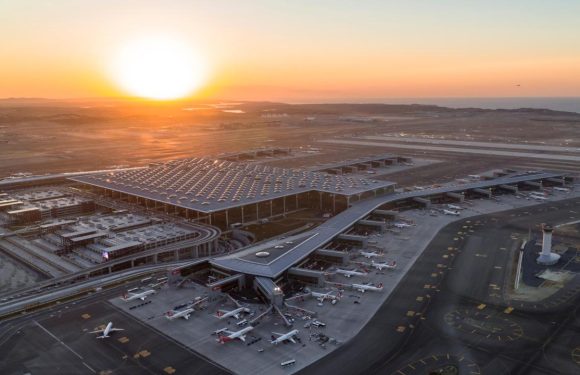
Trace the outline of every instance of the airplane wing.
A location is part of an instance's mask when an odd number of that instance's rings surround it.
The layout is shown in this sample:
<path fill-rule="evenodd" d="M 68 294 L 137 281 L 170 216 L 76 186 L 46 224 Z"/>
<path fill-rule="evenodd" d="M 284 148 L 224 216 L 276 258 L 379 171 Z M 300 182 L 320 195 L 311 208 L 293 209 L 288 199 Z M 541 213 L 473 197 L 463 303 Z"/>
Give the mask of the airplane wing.
<path fill-rule="evenodd" d="M 118 328 L 112 328 L 109 330 L 110 332 L 115 331 L 124 331 L 124 329 Z"/>
<path fill-rule="evenodd" d="M 296 342 L 293 337 L 289 337 L 291 338 L 288 338 L 288 340 L 295 344 Z"/>
<path fill-rule="evenodd" d="M 247 336 L 244 335 L 242 335 L 238 337 L 242 342 L 245 342 L 245 337 Z"/>
<path fill-rule="evenodd" d="M 98 330 L 97 330 L 89 332 L 87 333 L 103 333 L 104 331 L 104 329 L 100 329 Z"/>

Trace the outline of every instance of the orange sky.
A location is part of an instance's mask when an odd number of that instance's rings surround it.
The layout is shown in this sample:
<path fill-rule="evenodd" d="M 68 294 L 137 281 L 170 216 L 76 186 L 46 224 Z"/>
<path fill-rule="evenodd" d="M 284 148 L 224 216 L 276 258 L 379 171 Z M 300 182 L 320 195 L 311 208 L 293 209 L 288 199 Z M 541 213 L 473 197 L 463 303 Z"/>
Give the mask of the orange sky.
<path fill-rule="evenodd" d="M 505 96 L 580 96 L 580 25 L 576 16 L 580 13 L 580 1 L 556 0 L 548 2 L 529 0 L 470 2 L 455 0 L 428 2 L 417 0 L 399 1 L 309 0 L 277 1 L 153 1 L 2 0 L 0 4 L 0 97 L 48 97 L 55 98 L 121 96 L 127 95 L 110 74 L 110 64 L 118 50 L 133 39 L 151 35 L 168 35 L 199 51 L 209 68 L 206 84 L 196 95 L 243 100 L 279 100 L 298 101 L 402 97 Z"/>

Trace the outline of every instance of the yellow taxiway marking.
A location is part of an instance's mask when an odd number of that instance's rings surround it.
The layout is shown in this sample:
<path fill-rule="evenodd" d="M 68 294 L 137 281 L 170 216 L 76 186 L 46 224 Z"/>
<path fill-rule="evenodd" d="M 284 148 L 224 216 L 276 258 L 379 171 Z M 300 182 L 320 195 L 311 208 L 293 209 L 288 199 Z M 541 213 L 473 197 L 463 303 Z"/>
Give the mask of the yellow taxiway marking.
<path fill-rule="evenodd" d="M 451 251 L 452 249 L 453 251 L 453 247 L 448 247 L 447 250 Z"/>
<path fill-rule="evenodd" d="M 445 253 L 442 257 L 446 259 L 448 258 L 448 255 L 446 254 Z"/>
<path fill-rule="evenodd" d="M 415 314 L 415 312 L 413 311 L 408 311 L 406 314 L 407 317 L 413 317 Z"/>
<path fill-rule="evenodd" d="M 487 258 L 487 254 L 483 254 L 477 253 L 475 255 L 476 257 L 480 257 Z"/>
<path fill-rule="evenodd" d="M 436 277 L 439 275 L 437 273 L 433 273 L 432 272 L 431 277 Z"/>
<path fill-rule="evenodd" d="M 486 304 L 481 304 L 477 306 L 477 309 L 482 310 L 486 307 Z"/>
<path fill-rule="evenodd" d="M 168 366 L 164 368 L 164 372 L 166 372 L 168 374 L 172 374 L 176 372 L 176 371 L 173 367 L 169 366 Z"/>
<path fill-rule="evenodd" d="M 126 343 L 130 341 L 129 338 L 128 338 L 125 336 L 122 337 L 117 340 L 122 343 Z"/>
<path fill-rule="evenodd" d="M 425 297 L 419 296 L 416 298 L 416 301 L 421 302 L 425 299 L 423 298 Z"/>
<path fill-rule="evenodd" d="M 405 326 L 398 326 L 396 330 L 397 330 L 397 331 L 402 333 L 403 332 L 407 329 L 406 328 Z"/>
<path fill-rule="evenodd" d="M 430 289 L 431 287 L 431 285 L 429 284 L 425 284 L 424 287 L 424 289 Z"/>
<path fill-rule="evenodd" d="M 86 320 L 87 319 L 91 318 L 91 315 L 87 313 L 85 313 L 81 315 L 82 318 Z"/>
<path fill-rule="evenodd" d="M 504 313 L 509 314 L 515 309 L 512 307 L 507 307 L 504 311 Z"/>

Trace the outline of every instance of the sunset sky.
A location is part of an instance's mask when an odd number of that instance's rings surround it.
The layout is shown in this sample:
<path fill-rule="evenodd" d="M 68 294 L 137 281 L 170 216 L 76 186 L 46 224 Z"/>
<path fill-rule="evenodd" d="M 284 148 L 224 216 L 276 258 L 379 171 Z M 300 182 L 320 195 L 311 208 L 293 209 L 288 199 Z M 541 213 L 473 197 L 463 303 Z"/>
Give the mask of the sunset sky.
<path fill-rule="evenodd" d="M 130 94 L 121 87 L 111 67 L 116 56 L 133 40 L 161 35 L 187 45 L 204 66 L 204 83 L 195 96 L 249 100 L 274 100 L 299 101 L 409 97 L 580 96 L 580 1 L 576 0 L 292 0 L 209 0 L 205 1 L 151 0 L 0 0 L 0 97 L 41 97 L 56 98 L 126 96 Z"/>

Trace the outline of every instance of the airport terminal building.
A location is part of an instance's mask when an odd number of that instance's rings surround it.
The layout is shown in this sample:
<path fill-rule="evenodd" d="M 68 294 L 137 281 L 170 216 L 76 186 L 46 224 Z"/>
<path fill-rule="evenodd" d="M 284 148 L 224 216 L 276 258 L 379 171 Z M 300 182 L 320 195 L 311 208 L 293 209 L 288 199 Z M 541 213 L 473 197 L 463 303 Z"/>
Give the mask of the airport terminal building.
<path fill-rule="evenodd" d="M 100 194 L 138 204 L 152 210 L 161 210 L 167 213 L 177 214 L 188 219 L 226 229 L 237 223 L 245 224 L 283 215 L 304 208 L 316 208 L 326 212 L 337 213 L 346 210 L 352 203 L 394 192 L 395 184 L 390 182 L 345 175 L 334 175 L 326 173 L 296 169 L 288 169 L 211 159 L 193 158 L 153 164 L 147 168 L 90 175 L 71 178 Z"/>

